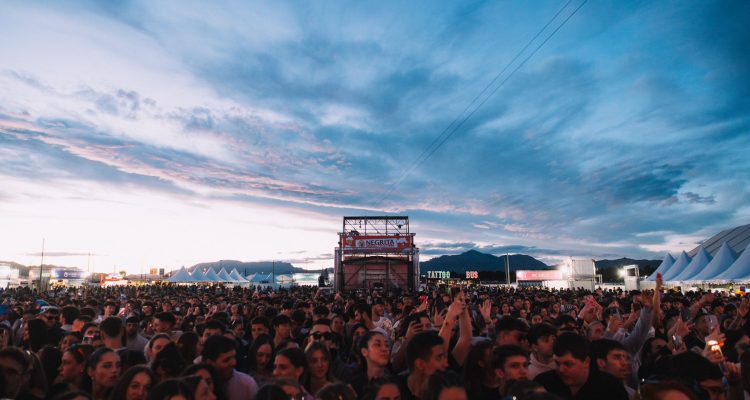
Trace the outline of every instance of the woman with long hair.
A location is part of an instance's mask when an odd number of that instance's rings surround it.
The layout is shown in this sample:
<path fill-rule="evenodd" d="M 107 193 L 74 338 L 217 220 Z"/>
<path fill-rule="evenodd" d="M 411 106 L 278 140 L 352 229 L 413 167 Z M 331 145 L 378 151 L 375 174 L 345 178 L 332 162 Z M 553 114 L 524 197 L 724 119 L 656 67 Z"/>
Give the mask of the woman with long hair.
<path fill-rule="evenodd" d="M 180 380 L 176 379 L 168 379 L 155 386 L 149 393 L 147 400 L 194 400 L 193 393 L 188 385 Z"/>
<path fill-rule="evenodd" d="M 0 350 L 4 349 L 4 348 L 12 346 L 14 344 L 13 331 L 10 327 L 4 324 L 0 324 Z"/>
<path fill-rule="evenodd" d="M 42 348 L 39 353 L 39 359 L 43 367 L 48 387 L 52 387 L 57 377 L 59 368 L 61 365 L 62 353 L 58 348 L 47 345 Z"/>
<path fill-rule="evenodd" d="M 467 400 L 469 398 L 465 389 L 457 374 L 451 371 L 436 371 L 429 379 L 423 398 L 425 400 L 441 400 L 445 399 L 458 400 Z"/>
<path fill-rule="evenodd" d="M 159 333 L 151 337 L 144 348 L 144 355 L 146 359 L 149 366 L 152 364 L 157 355 L 167 344 L 171 343 L 171 339 L 168 334 L 163 333 Z"/>
<path fill-rule="evenodd" d="M 182 377 L 182 381 L 192 390 L 195 400 L 216 400 L 216 396 L 206 382 L 201 376 L 195 375 Z"/>
<path fill-rule="evenodd" d="M 334 381 L 331 371 L 331 367 L 332 363 L 331 354 L 324 342 L 314 341 L 309 344 L 305 350 L 305 354 L 309 370 L 305 384 L 305 386 L 309 393 L 317 393 L 321 388 Z"/>
<path fill-rule="evenodd" d="M 47 341 L 47 327 L 44 321 L 40 319 L 31 319 L 26 324 L 22 332 L 22 340 L 24 348 L 36 354 L 40 351 Z"/>
<path fill-rule="evenodd" d="M 493 342 L 489 340 L 483 340 L 472 347 L 467 356 L 462 370 L 465 387 L 469 395 L 472 399 L 481 399 L 490 398 L 492 394 L 499 397 L 499 385 L 494 380 L 494 371 L 491 367 L 492 357 Z"/>
<path fill-rule="evenodd" d="M 116 352 L 108 348 L 100 348 L 92 353 L 88 360 L 87 371 L 87 375 L 90 381 L 90 392 L 94 400 L 103 400 L 108 398 L 109 394 L 116 383 L 120 372 L 120 359 Z"/>
<path fill-rule="evenodd" d="M 301 384 L 305 382 L 308 372 L 308 368 L 305 354 L 301 349 L 295 348 L 287 348 L 279 351 L 276 355 L 274 361 L 274 378 L 286 378 L 291 379 Z M 304 396 L 305 400 L 314 398 L 303 388 Z"/>
<path fill-rule="evenodd" d="M 368 330 L 364 324 L 358 323 L 351 327 L 351 341 L 346 343 L 341 355 L 343 360 L 348 363 L 350 367 L 355 367 L 359 359 L 357 355 L 357 347 L 359 338 L 365 334 Z"/>
<path fill-rule="evenodd" d="M 152 362 L 151 368 L 156 373 L 158 383 L 166 379 L 173 378 L 177 378 L 187 364 L 183 359 L 177 346 L 175 343 L 170 341 L 158 352 Z"/>
<path fill-rule="evenodd" d="M 109 400 L 146 400 L 148 393 L 152 386 L 156 384 L 156 376 L 149 368 L 143 365 L 138 365 L 130 368 L 122 375 L 115 385 Z"/>
<path fill-rule="evenodd" d="M 359 340 L 357 348 L 357 355 L 359 359 L 358 368 L 359 372 L 352 378 L 351 384 L 355 391 L 360 395 L 364 393 L 364 388 L 374 379 L 389 376 L 390 372 L 387 368 L 390 361 L 390 350 L 386 336 L 382 332 L 376 331 L 369 331 L 362 336 Z"/>
<path fill-rule="evenodd" d="M 194 332 L 190 331 L 185 331 L 179 338 L 177 342 L 178 347 L 183 359 L 189 363 L 194 361 L 198 354 L 197 351 L 197 347 L 199 339 L 198 335 Z"/>
<path fill-rule="evenodd" d="M 58 345 L 59 350 L 64 353 L 66 351 L 72 346 L 80 343 L 80 337 L 75 333 L 65 333 L 62 337 Z"/>
<path fill-rule="evenodd" d="M 316 395 L 316 400 L 356 400 L 357 396 L 356 392 L 349 385 L 342 383 L 333 383 L 327 385 L 320 390 Z"/>
<path fill-rule="evenodd" d="M 378 378 L 373 380 L 365 387 L 364 392 L 359 398 L 363 400 L 396 400 L 400 399 L 400 390 L 397 382 L 392 378 L 384 378 Z"/>
<path fill-rule="evenodd" d="M 211 365 L 205 364 L 194 364 L 189 366 L 182 372 L 181 376 L 185 377 L 192 376 L 199 376 L 205 381 L 210 390 L 218 400 L 223 400 L 224 396 L 220 385 L 216 384 L 219 382 L 219 377 L 217 372 Z"/>
<path fill-rule="evenodd" d="M 253 341 L 248 353 L 248 373 L 255 379 L 259 386 L 273 378 L 273 361 L 275 349 L 273 339 L 270 335 L 265 334 L 261 334 Z"/>
<path fill-rule="evenodd" d="M 257 393 L 254 400 L 289 400 L 290 398 L 288 394 L 284 391 L 282 387 L 277 384 L 270 383 L 262 386 Z"/>
<path fill-rule="evenodd" d="M 89 356 L 93 351 L 92 346 L 82 345 L 75 345 L 70 347 L 62 353 L 61 362 L 59 366 L 57 376 L 50 391 L 50 396 L 54 396 L 60 394 L 70 391 L 78 391 L 83 389 L 84 385 L 84 378 L 86 367 L 86 362 Z"/>

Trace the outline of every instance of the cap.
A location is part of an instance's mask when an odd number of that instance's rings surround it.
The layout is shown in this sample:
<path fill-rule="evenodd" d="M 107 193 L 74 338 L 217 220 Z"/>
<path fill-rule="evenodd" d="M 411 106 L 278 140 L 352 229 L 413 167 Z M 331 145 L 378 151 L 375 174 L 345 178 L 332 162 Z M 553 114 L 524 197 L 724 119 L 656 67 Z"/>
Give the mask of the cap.
<path fill-rule="evenodd" d="M 58 307 L 54 306 L 48 306 L 50 305 L 41 307 L 39 314 L 59 314 L 60 311 Z"/>

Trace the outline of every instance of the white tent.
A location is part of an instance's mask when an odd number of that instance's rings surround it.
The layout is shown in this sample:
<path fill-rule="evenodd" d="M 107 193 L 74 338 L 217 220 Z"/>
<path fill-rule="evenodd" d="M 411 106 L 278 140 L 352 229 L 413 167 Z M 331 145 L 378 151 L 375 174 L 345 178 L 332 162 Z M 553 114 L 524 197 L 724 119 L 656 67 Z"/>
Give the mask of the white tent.
<path fill-rule="evenodd" d="M 709 264 L 711 260 L 711 256 L 705 250 L 703 246 L 699 246 L 697 253 L 683 271 L 673 278 L 673 280 L 678 281 L 686 281 L 691 280 L 694 276 L 698 274 Z"/>
<path fill-rule="evenodd" d="M 201 282 L 205 281 L 203 271 L 202 273 L 201 269 L 198 268 L 194 270 L 191 275 L 196 281 Z"/>
<path fill-rule="evenodd" d="M 680 274 L 687 266 L 692 260 L 690 256 L 683 250 L 672 266 L 663 276 L 663 281 L 674 281 L 673 278 Z"/>
<path fill-rule="evenodd" d="M 245 277 L 245 278 L 248 282 L 252 282 L 255 277 L 257 274 L 253 273 L 255 274 L 250 274 Z"/>
<path fill-rule="evenodd" d="M 183 266 L 183 267 L 167 279 L 168 282 L 175 283 L 186 283 L 197 282 Z"/>
<path fill-rule="evenodd" d="M 261 273 L 256 273 L 253 278 L 252 281 L 254 283 L 262 283 L 269 284 L 271 283 L 272 275 L 271 273 L 267 274 L 268 275 Z"/>
<path fill-rule="evenodd" d="M 239 273 L 236 268 L 234 269 L 229 274 L 229 276 L 235 281 L 240 283 L 244 283 L 247 282 Z"/>
<path fill-rule="evenodd" d="M 295 284 L 295 281 L 292 275 L 280 275 L 276 276 L 275 280 L 275 284 L 279 287 L 289 287 Z"/>
<path fill-rule="evenodd" d="M 739 280 L 748 280 L 750 277 L 750 242 L 743 252 L 731 266 L 727 270 L 711 279 L 714 280 L 720 280 L 724 281 Z"/>
<path fill-rule="evenodd" d="M 726 242 L 724 242 L 711 261 L 701 272 L 691 278 L 690 280 L 698 281 L 713 280 L 715 276 L 719 275 L 729 268 L 736 259 L 736 256 Z"/>
<path fill-rule="evenodd" d="M 645 281 L 655 281 L 657 273 L 661 273 L 663 277 L 670 268 L 671 268 L 675 261 L 675 260 L 671 254 L 667 253 L 662 262 L 656 270 Z"/>
<path fill-rule="evenodd" d="M 217 275 L 218 275 L 220 281 L 223 282 L 232 282 L 235 280 L 234 279 L 230 277 L 226 270 L 223 268 L 222 268 Z"/>
<path fill-rule="evenodd" d="M 204 275 L 204 278 L 206 282 L 221 282 L 221 280 L 213 269 L 209 267 Z"/>

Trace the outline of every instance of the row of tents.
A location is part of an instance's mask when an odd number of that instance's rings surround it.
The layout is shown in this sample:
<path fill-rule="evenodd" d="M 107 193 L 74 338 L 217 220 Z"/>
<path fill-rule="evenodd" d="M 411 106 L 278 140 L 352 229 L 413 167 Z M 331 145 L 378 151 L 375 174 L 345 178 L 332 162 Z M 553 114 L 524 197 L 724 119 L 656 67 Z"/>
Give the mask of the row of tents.
<path fill-rule="evenodd" d="M 664 282 L 718 283 L 741 282 L 750 282 L 750 243 L 738 257 L 725 241 L 713 257 L 701 245 L 697 250 L 696 254 L 691 258 L 684 250 L 676 259 L 668 253 L 656 271 L 648 277 L 645 281 L 655 281 L 656 274 L 661 272 Z"/>
<path fill-rule="evenodd" d="M 291 275 L 279 275 L 274 278 L 273 274 L 258 273 L 249 275 L 244 277 L 235 269 L 228 273 L 223 267 L 217 274 L 211 267 L 204 271 L 196 270 L 191 274 L 184 266 L 181 269 L 171 275 L 166 281 L 173 283 L 221 283 L 244 284 L 262 285 L 267 284 L 288 284 L 293 282 Z"/>

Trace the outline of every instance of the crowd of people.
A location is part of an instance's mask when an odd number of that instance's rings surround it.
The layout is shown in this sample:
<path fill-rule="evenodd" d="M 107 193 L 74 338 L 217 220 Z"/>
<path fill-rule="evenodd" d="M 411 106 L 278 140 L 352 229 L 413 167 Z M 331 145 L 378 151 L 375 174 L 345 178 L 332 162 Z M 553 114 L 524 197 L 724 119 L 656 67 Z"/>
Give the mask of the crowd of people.
<path fill-rule="evenodd" d="M 745 399 L 750 392 L 749 299 L 724 292 L 682 292 L 663 290 L 658 278 L 655 290 L 645 291 L 459 287 L 412 293 L 396 290 L 328 294 L 307 286 L 278 290 L 217 286 L 145 285 L 141 286 L 58 288 L 41 293 L 25 288 L 0 291 L 0 398 L 79 400 L 219 400 L 314 399 L 329 400 L 592 399 L 622 400 L 631 399 Z"/>

